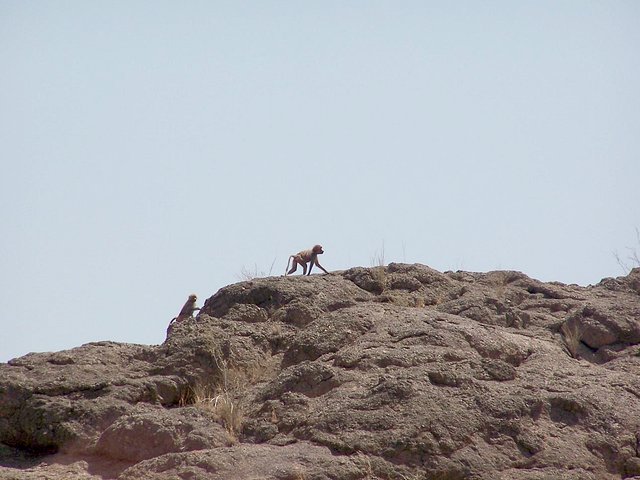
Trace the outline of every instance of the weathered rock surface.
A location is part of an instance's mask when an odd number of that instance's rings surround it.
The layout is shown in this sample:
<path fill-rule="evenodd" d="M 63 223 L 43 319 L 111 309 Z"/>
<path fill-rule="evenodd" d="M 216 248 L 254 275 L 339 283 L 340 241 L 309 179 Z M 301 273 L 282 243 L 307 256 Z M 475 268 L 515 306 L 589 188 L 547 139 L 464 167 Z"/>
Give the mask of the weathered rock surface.
<path fill-rule="evenodd" d="M 198 317 L 176 324 L 164 345 L 147 346 L 100 342 L 57 353 L 30 354 L 0 365 L 0 479 L 271 479 L 276 480 L 315 479 L 640 479 L 640 270 L 587 287 L 539 282 L 519 272 L 438 272 L 422 265 L 391 264 L 387 267 L 357 268 L 325 275 L 263 278 L 227 286 L 206 301 Z"/>

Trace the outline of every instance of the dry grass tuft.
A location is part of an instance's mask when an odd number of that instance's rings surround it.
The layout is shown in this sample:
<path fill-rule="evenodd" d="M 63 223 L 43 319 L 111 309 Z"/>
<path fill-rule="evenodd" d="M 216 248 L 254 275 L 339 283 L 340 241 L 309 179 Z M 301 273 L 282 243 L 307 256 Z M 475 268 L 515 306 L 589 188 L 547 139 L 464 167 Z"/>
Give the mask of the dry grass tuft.
<path fill-rule="evenodd" d="M 410 475 L 400 474 L 400 479 L 403 480 L 421 480 L 425 478 L 424 476 L 414 475 Z M 435 480 L 439 477 L 445 479 L 444 475 L 438 475 L 438 477 L 430 477 Z"/>
<path fill-rule="evenodd" d="M 258 278 L 268 277 L 272 276 L 273 269 L 276 261 L 275 257 L 268 271 L 258 270 L 257 264 L 254 264 L 253 269 L 248 268 L 243 265 L 240 274 L 237 275 L 237 278 L 241 281 L 249 281 Z"/>
<path fill-rule="evenodd" d="M 580 326 L 575 322 L 565 322 L 560 329 L 563 337 L 564 346 L 568 352 L 573 358 L 578 359 L 579 357 L 578 351 L 582 338 L 582 330 Z"/>
<path fill-rule="evenodd" d="M 371 276 L 375 283 L 375 289 L 377 293 L 382 293 L 386 288 L 386 272 L 385 267 L 381 266 L 371 268 Z"/>
<path fill-rule="evenodd" d="M 180 406 L 184 406 L 191 405 L 208 412 L 211 413 L 218 422 L 223 425 L 233 440 L 237 440 L 239 434 L 241 433 L 244 420 L 244 414 L 241 406 L 230 393 L 218 390 L 218 387 L 212 387 L 196 383 L 193 387 L 189 387 L 183 399 L 181 399 Z"/>
<path fill-rule="evenodd" d="M 265 377 L 267 366 L 254 364 L 239 366 L 232 364 L 218 352 L 214 356 L 214 360 L 218 368 L 218 373 L 215 378 L 204 381 L 196 382 L 185 389 L 180 397 L 179 406 L 191 405 L 211 413 L 217 421 L 223 425 L 233 440 L 237 440 L 241 432 L 245 418 L 241 401 L 247 388 Z"/>
<path fill-rule="evenodd" d="M 360 468 L 361 472 L 358 473 L 363 476 L 357 477 L 363 480 L 384 480 L 390 478 L 397 478 L 400 480 L 421 480 L 427 478 L 424 474 L 404 474 L 395 472 L 394 477 L 390 477 L 386 473 L 381 475 L 376 473 L 372 461 L 372 456 L 368 455 L 361 451 L 357 451 L 353 456 L 353 460 L 356 466 Z M 435 477 L 427 477 L 430 478 L 446 478 L 443 476 L 438 475 Z M 374 460 L 377 457 L 373 456 Z"/>
<path fill-rule="evenodd" d="M 384 267 L 385 265 L 385 252 L 384 241 L 380 250 L 380 251 L 376 250 L 370 259 L 371 263 L 372 266 L 377 267 Z"/>

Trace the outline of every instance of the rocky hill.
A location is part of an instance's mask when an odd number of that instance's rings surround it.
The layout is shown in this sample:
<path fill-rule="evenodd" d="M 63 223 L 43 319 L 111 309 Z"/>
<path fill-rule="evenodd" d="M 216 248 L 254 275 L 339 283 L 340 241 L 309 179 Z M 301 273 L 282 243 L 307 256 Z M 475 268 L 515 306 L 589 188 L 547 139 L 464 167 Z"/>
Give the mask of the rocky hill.
<path fill-rule="evenodd" d="M 391 264 L 387 267 L 357 268 L 331 274 L 257 279 L 224 287 L 207 300 L 198 316 L 175 325 L 162 346 L 96 342 L 63 352 L 31 354 L 0 365 L 0 479 L 267 479 L 272 480 L 441 479 L 640 479 L 640 270 L 587 287 L 539 282 L 515 271 L 441 273 L 422 265 Z"/>

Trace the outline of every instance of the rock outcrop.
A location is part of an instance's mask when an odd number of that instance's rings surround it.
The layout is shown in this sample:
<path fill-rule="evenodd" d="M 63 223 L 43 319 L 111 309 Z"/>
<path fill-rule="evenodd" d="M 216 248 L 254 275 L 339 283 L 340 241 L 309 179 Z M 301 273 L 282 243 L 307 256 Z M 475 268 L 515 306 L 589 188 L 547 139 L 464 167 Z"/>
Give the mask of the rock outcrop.
<path fill-rule="evenodd" d="M 0 365 L 0 479 L 271 479 L 275 480 L 438 479 L 640 479 L 640 268 L 619 279 L 608 278 L 591 287 L 540 282 L 514 271 L 441 273 L 422 265 L 391 264 L 387 267 L 359 268 L 323 275 L 255 279 L 224 287 L 206 301 L 199 315 L 175 325 L 165 343 L 156 347 L 98 341 L 64 352 L 31 354 Z"/>

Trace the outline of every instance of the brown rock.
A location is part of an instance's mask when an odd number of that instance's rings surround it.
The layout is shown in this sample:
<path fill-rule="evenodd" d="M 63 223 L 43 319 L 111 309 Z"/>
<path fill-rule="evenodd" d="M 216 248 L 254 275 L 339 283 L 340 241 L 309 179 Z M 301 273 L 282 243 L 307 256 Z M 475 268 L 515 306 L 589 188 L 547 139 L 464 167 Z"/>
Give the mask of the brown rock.
<path fill-rule="evenodd" d="M 62 352 L 28 355 L 0 366 L 0 472 L 0 478 L 95 478 L 294 479 L 431 478 L 462 479 L 615 479 L 640 477 L 640 269 L 589 287 L 538 282 L 519 272 L 439 272 L 422 265 L 391 264 L 387 267 L 357 268 L 325 275 L 257 279 L 225 287 L 207 300 L 199 316 L 177 324 L 164 344 L 156 347 L 99 342 Z"/>

